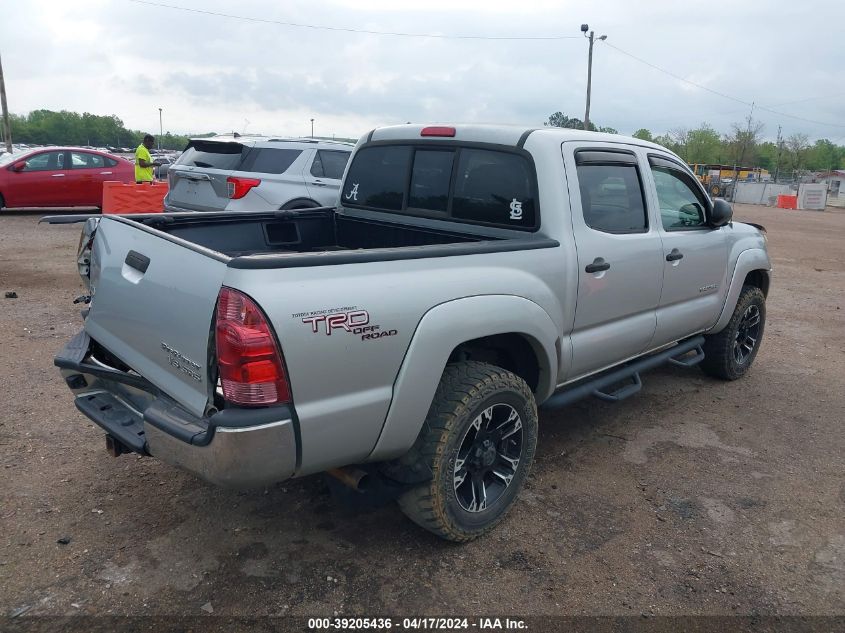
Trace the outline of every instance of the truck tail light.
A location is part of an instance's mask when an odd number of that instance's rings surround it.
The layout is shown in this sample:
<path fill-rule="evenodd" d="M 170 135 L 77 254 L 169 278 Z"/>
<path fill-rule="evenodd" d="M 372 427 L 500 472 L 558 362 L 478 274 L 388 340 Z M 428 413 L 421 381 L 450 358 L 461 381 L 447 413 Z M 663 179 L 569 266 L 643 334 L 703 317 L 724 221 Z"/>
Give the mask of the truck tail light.
<path fill-rule="evenodd" d="M 261 179 L 238 177 L 231 176 L 227 178 L 227 193 L 229 199 L 242 199 L 252 188 L 257 186 L 261 183 Z"/>
<path fill-rule="evenodd" d="M 456 130 L 454 127 L 438 126 L 429 126 L 422 129 L 419 136 L 428 137 L 454 137 L 456 134 Z"/>
<path fill-rule="evenodd" d="M 283 357 L 263 312 L 250 298 L 234 289 L 223 287 L 218 296 L 215 327 L 216 351 L 220 380 L 225 400 L 233 404 L 249 406 L 261 406 L 291 402 L 291 393 Z"/>

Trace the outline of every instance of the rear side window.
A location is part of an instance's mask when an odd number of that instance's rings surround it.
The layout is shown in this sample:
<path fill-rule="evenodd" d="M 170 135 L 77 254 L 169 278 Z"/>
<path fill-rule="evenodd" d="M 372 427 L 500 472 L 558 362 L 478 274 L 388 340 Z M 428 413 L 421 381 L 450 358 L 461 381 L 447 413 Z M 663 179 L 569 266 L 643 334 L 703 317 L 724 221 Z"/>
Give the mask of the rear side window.
<path fill-rule="evenodd" d="M 245 148 L 241 143 L 202 142 L 196 142 L 192 141 L 177 161 L 177 164 L 234 171 L 240 165 L 242 154 Z"/>
<path fill-rule="evenodd" d="M 631 233 L 647 231 L 648 226 L 642 187 L 637 166 L 633 163 L 621 163 L 619 164 L 578 164 L 577 170 L 584 220 L 589 227 L 599 231 L 611 233 Z"/>
<path fill-rule="evenodd" d="M 412 148 L 405 146 L 378 146 L 363 149 L 358 152 L 345 181 L 342 195 L 343 201 L 351 206 L 359 206 L 385 210 L 398 211 L 403 208 L 405 191 L 407 184 L 407 177 Z"/>
<path fill-rule="evenodd" d="M 73 169 L 101 168 L 105 166 L 104 159 L 102 156 L 83 152 L 71 152 L 71 164 Z"/>
<path fill-rule="evenodd" d="M 342 201 L 344 205 L 371 208 L 457 221 L 533 230 L 538 225 L 539 213 L 536 195 L 536 178 L 531 164 L 526 155 L 517 152 L 455 146 L 451 145 L 416 147 L 392 145 L 366 147 L 357 152 L 348 172 L 343 186 Z"/>
<path fill-rule="evenodd" d="M 246 152 L 242 164 L 235 168 L 239 171 L 244 171 L 269 174 L 281 174 L 285 172 L 301 154 L 301 150 L 290 149 L 262 148 L 253 148 Z"/>
<path fill-rule="evenodd" d="M 108 167 L 114 167 L 118 165 L 118 164 L 117 160 L 107 157 L 105 157 L 105 165 Z"/>
<path fill-rule="evenodd" d="M 526 160 L 519 155 L 487 150 L 463 149 L 460 154 L 454 192 L 452 215 L 456 218 L 511 226 L 534 227 L 536 219 L 535 202 L 532 185 L 533 178 Z"/>
<path fill-rule="evenodd" d="M 316 154 L 310 170 L 312 175 L 319 178 L 324 178 L 340 180 L 341 179 L 351 152 L 342 151 L 318 150 Z"/>

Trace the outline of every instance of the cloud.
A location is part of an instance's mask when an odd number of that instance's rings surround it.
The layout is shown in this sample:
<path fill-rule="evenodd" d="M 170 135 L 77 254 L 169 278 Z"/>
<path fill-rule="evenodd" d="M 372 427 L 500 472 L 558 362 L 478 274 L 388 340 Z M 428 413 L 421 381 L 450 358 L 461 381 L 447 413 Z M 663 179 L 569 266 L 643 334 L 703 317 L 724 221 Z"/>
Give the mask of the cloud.
<path fill-rule="evenodd" d="M 200 10 L 343 28 L 426 33 L 514 36 L 575 35 L 576 39 L 549 41 L 448 40 L 366 35 L 279 26 L 123 2 L 87 1 L 69 5 L 44 1 L 19 3 L 0 31 L 10 106 L 15 113 L 43 107 L 119 115 L 130 128 L 158 130 L 158 107 L 164 108 L 165 129 L 178 132 L 249 130 L 281 134 L 308 134 L 313 116 L 317 133 L 356 137 L 379 124 L 424 120 L 504 122 L 539 125 L 555 110 L 583 118 L 587 47 L 578 26 L 587 21 L 613 45 L 708 88 L 763 106 L 830 94 L 834 95 L 773 108 L 800 117 L 844 125 L 845 94 L 835 95 L 840 82 L 841 49 L 835 25 L 845 23 L 845 9 L 838 2 L 774 0 L 763 7 L 713 0 L 700 13 L 677 1 L 596 0 L 587 6 L 571 1 L 476 2 L 471 0 L 337 0 L 333 2 L 290 2 L 161 0 Z M 592 120 L 629 133 L 643 126 L 657 132 L 707 121 L 722 132 L 745 116 L 750 108 L 672 78 L 599 42 L 595 47 Z M 765 124 L 768 137 L 782 124 L 786 133 L 803 132 L 815 137 L 845 137 L 845 128 L 803 122 L 756 108 L 755 113 Z"/>

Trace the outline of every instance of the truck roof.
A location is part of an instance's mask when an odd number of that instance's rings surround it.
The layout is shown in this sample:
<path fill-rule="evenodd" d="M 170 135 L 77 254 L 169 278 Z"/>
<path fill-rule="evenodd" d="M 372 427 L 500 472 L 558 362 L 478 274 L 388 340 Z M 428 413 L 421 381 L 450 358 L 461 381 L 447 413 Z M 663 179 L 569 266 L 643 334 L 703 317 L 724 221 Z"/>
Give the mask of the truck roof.
<path fill-rule="evenodd" d="M 370 132 L 368 140 L 374 141 L 420 139 L 423 128 L 432 127 L 444 127 L 456 129 L 454 139 L 467 142 L 482 142 L 506 145 L 518 145 L 524 136 L 538 134 L 557 137 L 562 141 L 590 141 L 633 144 L 668 151 L 663 147 L 651 142 L 623 135 L 555 127 L 534 127 L 515 125 L 463 123 L 428 123 L 424 124 L 409 124 L 381 127 Z"/>

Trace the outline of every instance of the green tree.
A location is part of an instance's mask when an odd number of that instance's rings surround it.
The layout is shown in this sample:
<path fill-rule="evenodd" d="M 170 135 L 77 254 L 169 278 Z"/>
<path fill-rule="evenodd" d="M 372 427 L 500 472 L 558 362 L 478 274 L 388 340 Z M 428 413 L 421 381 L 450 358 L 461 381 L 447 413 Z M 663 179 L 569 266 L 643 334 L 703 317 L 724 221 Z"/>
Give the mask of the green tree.
<path fill-rule="evenodd" d="M 690 163 L 717 163 L 721 162 L 723 151 L 720 135 L 708 123 L 702 123 L 699 128 L 687 132 L 686 139 L 686 154 L 685 159 Z"/>
<path fill-rule="evenodd" d="M 120 118 L 114 115 L 105 116 L 88 113 L 79 113 L 64 111 L 57 112 L 43 109 L 33 111 L 25 115 L 11 115 L 12 137 L 18 143 L 45 145 L 87 145 L 99 147 L 135 147 L 141 142 L 144 132 L 127 129 Z M 183 149 L 188 141 L 188 137 L 183 135 L 175 135 L 168 132 L 161 138 L 161 146 L 165 149 Z"/>
<path fill-rule="evenodd" d="M 757 148 L 759 144 L 762 131 L 764 126 L 761 122 L 754 120 L 750 114 L 743 124 L 734 123 L 730 134 L 725 137 L 724 141 L 727 147 L 727 162 L 739 166 L 753 166 L 757 161 Z"/>
<path fill-rule="evenodd" d="M 842 148 L 838 147 L 827 139 L 820 139 L 808 150 L 806 160 L 807 168 L 814 171 L 826 171 L 839 168 L 842 161 L 843 153 Z"/>
<path fill-rule="evenodd" d="M 807 168 L 806 160 L 809 148 L 809 140 L 807 135 L 802 133 L 795 133 L 786 138 L 785 145 L 785 150 L 786 161 L 788 168 L 794 171 L 801 171 Z"/>
<path fill-rule="evenodd" d="M 648 129 L 642 128 L 635 132 L 632 136 L 641 140 L 652 142 L 655 141 L 651 133 Z"/>
<path fill-rule="evenodd" d="M 559 111 L 549 116 L 548 121 L 544 123 L 544 126 L 577 129 L 583 129 L 583 121 L 577 118 L 571 118 Z M 590 129 L 595 130 L 595 127 L 591 122 Z"/>

